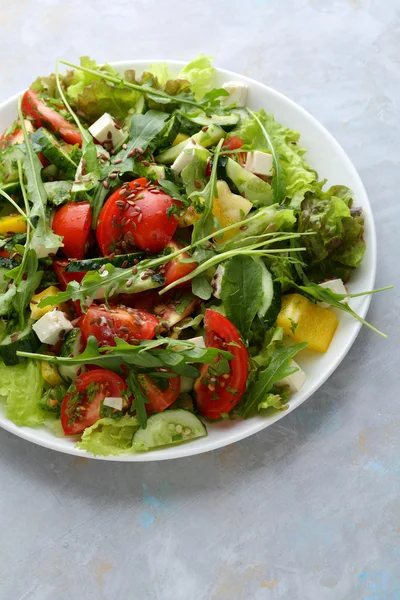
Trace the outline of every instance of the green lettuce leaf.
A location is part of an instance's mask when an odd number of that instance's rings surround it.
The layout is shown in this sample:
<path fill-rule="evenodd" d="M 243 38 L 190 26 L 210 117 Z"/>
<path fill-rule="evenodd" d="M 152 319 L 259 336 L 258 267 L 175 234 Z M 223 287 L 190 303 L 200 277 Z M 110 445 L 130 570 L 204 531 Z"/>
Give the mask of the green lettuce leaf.
<path fill-rule="evenodd" d="M 67 89 L 67 93 L 71 99 L 76 100 L 83 91 L 85 87 L 96 81 L 101 81 L 98 76 L 79 70 L 74 70 L 71 75 Z M 82 56 L 80 59 L 80 65 L 85 68 L 95 70 L 99 70 L 113 75 L 117 75 L 117 72 L 109 65 L 105 64 L 101 66 L 97 65 L 96 61 L 87 56 Z"/>
<path fill-rule="evenodd" d="M 83 433 L 81 441 L 77 443 L 77 447 L 83 450 L 102 456 L 123 454 L 132 451 L 132 444 L 133 436 L 139 427 L 138 421 L 136 417 L 128 415 L 124 415 L 121 419 L 117 420 L 112 418 L 102 418 L 93 425 L 85 430 Z"/>
<path fill-rule="evenodd" d="M 290 199 L 290 208 L 299 209 L 306 193 L 314 191 L 318 185 L 318 175 L 307 163 L 304 158 L 306 150 L 297 145 L 301 134 L 276 122 L 272 115 L 267 114 L 262 110 L 256 115 L 265 128 L 279 157 L 283 174 L 283 179 L 286 190 L 286 197 Z M 244 140 L 247 149 L 270 151 L 262 131 L 255 120 L 249 118 L 243 120 L 240 126 L 230 135 L 236 135 Z"/>
<path fill-rule="evenodd" d="M 38 405 L 42 395 L 43 380 L 41 374 L 40 362 L 29 360 L 14 366 L 6 366 L 0 360 L 0 397 L 6 401 L 6 417 L 19 426 L 34 426 L 43 423 L 49 416 Z"/>
<path fill-rule="evenodd" d="M 191 82 L 191 89 L 194 93 L 196 99 L 200 99 L 213 87 L 215 74 L 215 70 L 211 63 L 212 58 L 201 53 L 195 59 L 190 62 L 179 72 L 178 77 L 180 79 L 185 79 Z"/>
<path fill-rule="evenodd" d="M 366 247 L 363 237 L 364 227 L 362 212 L 357 210 L 353 217 L 350 209 L 352 200 L 350 190 L 344 186 L 335 186 L 327 191 L 308 196 L 302 205 L 302 209 L 299 216 L 299 232 L 311 232 L 315 235 L 304 236 L 302 240 L 307 249 L 309 258 L 308 262 L 311 266 L 326 261 L 338 263 L 347 267 L 354 268 L 358 267 L 361 263 Z"/>
<path fill-rule="evenodd" d="M 258 407 L 258 411 L 267 409 L 272 408 L 276 410 L 286 410 L 288 407 L 287 400 L 289 395 L 287 391 L 283 392 L 277 393 L 269 393 L 264 400 L 259 403 Z"/>
<path fill-rule="evenodd" d="M 118 87 L 106 82 L 105 80 L 97 80 L 84 87 L 81 93 L 77 96 L 75 105 L 80 112 L 84 114 L 86 119 L 90 122 L 94 122 L 105 113 L 111 114 L 117 121 L 121 122 L 127 117 L 129 110 L 133 108 L 141 95 L 138 91 L 124 87 Z"/>
<path fill-rule="evenodd" d="M 158 82 L 163 87 L 168 81 L 173 79 L 173 74 L 169 71 L 168 64 L 165 62 L 161 63 L 155 63 L 150 65 L 149 71 L 157 78 Z"/>

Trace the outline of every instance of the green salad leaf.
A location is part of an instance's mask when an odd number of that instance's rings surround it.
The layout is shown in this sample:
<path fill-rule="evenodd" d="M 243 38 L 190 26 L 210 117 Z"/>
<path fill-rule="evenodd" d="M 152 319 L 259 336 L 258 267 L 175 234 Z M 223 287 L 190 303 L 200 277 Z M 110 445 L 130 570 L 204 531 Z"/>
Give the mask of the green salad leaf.
<path fill-rule="evenodd" d="M 224 263 L 225 268 L 221 288 L 221 297 L 227 318 L 235 324 L 244 339 L 248 339 L 251 325 L 262 303 L 263 298 L 262 277 L 262 269 L 259 263 L 254 260 L 251 256 L 243 256 L 239 255 L 232 258 Z"/>
<path fill-rule="evenodd" d="M 31 427 L 42 423 L 49 417 L 38 405 L 42 395 L 43 380 L 41 374 L 40 362 L 28 360 L 14 366 L 6 366 L 0 360 L 0 396 L 5 400 L 6 406 L 6 416 L 17 425 Z"/>
<path fill-rule="evenodd" d="M 242 418 L 247 418 L 257 411 L 259 406 L 266 401 L 274 383 L 296 372 L 297 368 L 290 364 L 296 354 L 307 346 L 306 342 L 287 347 L 278 347 L 274 352 L 271 360 L 267 367 L 257 372 L 246 393 L 241 412 Z"/>
<path fill-rule="evenodd" d="M 93 425 L 85 430 L 82 435 L 81 441 L 77 443 L 77 447 L 81 449 L 99 456 L 118 455 L 131 451 L 132 448 L 133 436 L 139 427 L 138 419 L 134 416 L 128 415 L 123 415 L 120 419 L 108 418 L 103 418 L 99 420 Z"/>
<path fill-rule="evenodd" d="M 93 82 L 82 90 L 77 97 L 75 104 L 80 113 L 83 113 L 86 119 L 91 123 L 97 120 L 105 113 L 111 114 L 117 121 L 122 122 L 128 115 L 130 110 L 136 103 L 140 97 L 139 92 L 125 87 L 118 87 L 110 84 L 101 79 Z"/>
<path fill-rule="evenodd" d="M 202 99 L 209 90 L 213 88 L 213 86 L 215 75 L 215 70 L 211 63 L 212 58 L 201 53 L 194 59 L 182 68 L 178 75 L 178 78 L 185 79 L 191 82 L 191 88 L 195 95 L 196 100 Z"/>

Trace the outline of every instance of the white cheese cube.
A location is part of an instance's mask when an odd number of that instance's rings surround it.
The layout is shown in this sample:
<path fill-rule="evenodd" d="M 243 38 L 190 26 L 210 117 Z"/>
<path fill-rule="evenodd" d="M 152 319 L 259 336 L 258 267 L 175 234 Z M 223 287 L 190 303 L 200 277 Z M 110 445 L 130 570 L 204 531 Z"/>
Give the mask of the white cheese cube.
<path fill-rule="evenodd" d="M 37 255 L 38 259 L 45 258 L 52 254 L 56 254 L 59 248 L 63 246 L 62 242 L 60 245 L 55 247 L 47 248 L 37 243 L 35 239 L 35 236 L 33 236 L 30 246 L 31 249 L 34 249 Z"/>
<path fill-rule="evenodd" d="M 196 336 L 198 337 L 191 338 L 186 341 L 191 342 L 197 347 L 200 348 L 206 348 L 204 338 L 201 336 Z"/>
<path fill-rule="evenodd" d="M 213 290 L 213 294 L 216 298 L 220 299 L 221 289 L 223 276 L 224 274 L 225 268 L 221 263 L 217 268 L 211 281 L 211 286 Z"/>
<path fill-rule="evenodd" d="M 103 401 L 103 405 L 112 408 L 116 410 L 122 411 L 123 407 L 123 401 L 122 397 L 105 397 Z"/>
<path fill-rule="evenodd" d="M 204 148 L 191 138 L 187 143 L 182 151 L 171 166 L 171 169 L 175 171 L 178 174 L 180 174 L 184 168 L 190 164 L 193 159 L 194 155 L 194 149 L 204 150 Z"/>
<path fill-rule="evenodd" d="M 279 388 L 282 387 L 288 387 L 291 393 L 298 392 L 304 384 L 307 378 L 305 373 L 299 366 L 295 361 L 291 361 L 290 366 L 298 368 L 298 371 L 276 382 L 274 385 Z"/>
<path fill-rule="evenodd" d="M 347 294 L 347 291 L 341 279 L 331 279 L 318 284 L 322 288 L 328 289 L 332 292 L 338 294 Z M 327 302 L 318 302 L 317 304 L 323 308 L 329 308 L 330 306 Z M 348 302 L 348 298 L 346 298 L 341 301 L 344 302 Z"/>
<path fill-rule="evenodd" d="M 119 127 L 111 115 L 105 112 L 98 120 L 89 127 L 89 131 L 93 137 L 101 144 L 107 142 L 111 142 L 114 149 L 117 149 L 123 143 L 127 136 L 125 132 L 121 129 Z"/>
<path fill-rule="evenodd" d="M 74 325 L 65 317 L 63 312 L 56 309 L 46 313 L 40 319 L 34 323 L 32 327 L 41 342 L 51 345 L 56 344 L 61 338 L 61 334 L 72 330 Z"/>
<path fill-rule="evenodd" d="M 272 155 L 268 153 L 260 151 L 247 152 L 246 162 L 244 166 L 245 169 L 253 174 L 266 176 L 271 175 L 271 171 L 273 164 Z"/>
<path fill-rule="evenodd" d="M 248 85 L 241 82 L 235 81 L 230 81 L 223 84 L 222 88 L 228 92 L 230 96 L 221 97 L 221 102 L 225 105 L 229 105 L 234 103 L 240 106 L 245 106 L 247 103 L 248 89 Z"/>

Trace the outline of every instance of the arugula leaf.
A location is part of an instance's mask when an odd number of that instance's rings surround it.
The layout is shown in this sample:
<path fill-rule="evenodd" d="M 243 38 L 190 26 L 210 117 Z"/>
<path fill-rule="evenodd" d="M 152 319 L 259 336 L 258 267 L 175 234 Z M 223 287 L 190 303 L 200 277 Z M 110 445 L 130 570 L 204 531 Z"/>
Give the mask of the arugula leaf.
<path fill-rule="evenodd" d="M 232 258 L 225 263 L 225 268 L 221 288 L 221 297 L 227 318 L 234 323 L 242 335 L 244 339 L 248 339 L 251 325 L 262 303 L 263 298 L 262 275 L 262 267 L 252 257 L 239 255 Z"/>
<path fill-rule="evenodd" d="M 38 217 L 35 231 L 31 243 L 34 247 L 43 246 L 46 248 L 54 248 L 58 249 L 62 245 L 62 238 L 54 233 L 50 227 L 46 213 L 47 196 L 41 176 L 41 172 L 42 166 L 39 159 L 33 149 L 32 144 L 27 132 L 25 123 L 21 109 L 21 99 L 19 99 L 18 113 L 24 138 L 24 142 L 26 150 L 26 158 L 24 163 L 24 167 L 27 183 L 28 200 L 32 203 L 29 218 Z"/>
<path fill-rule="evenodd" d="M 145 405 L 149 403 L 149 400 L 146 396 L 141 385 L 145 386 L 145 379 L 141 377 L 137 377 L 134 372 L 130 370 L 127 377 L 126 382 L 128 386 L 129 393 L 133 395 L 133 399 L 130 410 L 132 412 L 136 411 L 136 415 L 141 428 L 145 429 L 147 425 L 147 414 L 146 410 Z M 138 382 L 142 382 L 142 385 Z"/>
<path fill-rule="evenodd" d="M 22 268 L 22 275 L 26 273 L 26 278 L 21 280 L 18 284 L 14 300 L 13 301 L 13 307 L 19 318 L 20 329 L 22 329 L 26 319 L 25 310 L 29 303 L 32 296 L 42 280 L 43 271 L 38 271 L 38 261 L 36 253 L 34 250 L 30 249 L 26 255 L 26 260 Z"/>
<path fill-rule="evenodd" d="M 182 194 L 180 189 L 175 183 L 165 179 L 158 182 L 158 186 L 165 192 L 169 195 L 174 199 L 182 202 L 185 207 L 188 203 L 187 197 Z"/>
<path fill-rule="evenodd" d="M 281 327 L 278 326 L 265 333 L 264 339 L 261 351 L 251 359 L 256 363 L 258 367 L 265 367 L 269 364 L 278 344 L 282 341 L 284 332 Z"/>
<path fill-rule="evenodd" d="M 209 300 L 212 294 L 212 288 L 205 274 L 206 273 L 201 273 L 192 279 L 192 293 L 203 300 Z"/>
<path fill-rule="evenodd" d="M 270 363 L 266 368 L 261 370 L 256 374 L 256 378 L 252 381 L 246 393 L 243 406 L 241 410 L 241 417 L 247 418 L 258 409 L 259 405 L 266 400 L 268 394 L 273 387 L 274 383 L 290 375 L 296 371 L 296 367 L 290 366 L 290 362 L 298 352 L 306 347 L 308 343 L 304 342 L 286 348 L 282 347 L 277 348 L 274 353 Z"/>
<path fill-rule="evenodd" d="M 266 141 L 272 156 L 273 167 L 272 186 L 271 184 L 274 201 L 279 204 L 282 203 L 286 195 L 286 189 L 284 181 L 284 171 L 280 161 L 281 161 L 283 157 L 279 155 L 273 143 L 271 138 L 259 117 L 258 117 L 256 113 L 247 108 L 246 110 L 258 125 Z"/>
<path fill-rule="evenodd" d="M 5 293 L 0 294 L 0 316 L 5 316 L 9 315 L 12 311 L 14 299 L 17 289 L 14 282 L 10 286 Z"/>
<path fill-rule="evenodd" d="M 204 205 L 204 211 L 199 219 L 194 224 L 191 242 L 193 244 L 206 236 L 211 234 L 214 222 L 214 218 L 212 213 L 214 197 L 218 197 L 217 186 L 217 172 L 218 160 L 223 142 L 221 138 L 215 150 L 212 170 L 209 181 L 204 189 L 200 191 L 193 192 L 190 197 L 191 202 L 196 199 Z M 206 253 L 203 249 L 199 249 L 196 254 L 195 258 L 198 263 L 205 259 Z"/>
<path fill-rule="evenodd" d="M 311 300 L 321 302 L 325 302 L 331 306 L 349 314 L 376 333 L 387 339 L 387 335 L 381 332 L 361 317 L 346 303 L 342 301 L 347 298 L 353 298 L 372 294 L 393 289 L 394 286 L 389 286 L 370 291 L 363 292 L 355 294 L 337 294 L 328 289 L 322 287 L 317 284 L 310 282 L 308 286 L 299 285 L 285 277 L 283 277 L 278 280 L 287 284 L 291 287 L 296 289 Z"/>

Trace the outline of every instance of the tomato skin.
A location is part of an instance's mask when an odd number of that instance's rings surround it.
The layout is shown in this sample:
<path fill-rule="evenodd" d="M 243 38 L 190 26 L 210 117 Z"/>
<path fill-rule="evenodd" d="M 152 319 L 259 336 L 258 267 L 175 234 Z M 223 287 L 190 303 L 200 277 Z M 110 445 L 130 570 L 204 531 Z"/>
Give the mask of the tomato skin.
<path fill-rule="evenodd" d="M 114 338 L 118 337 L 130 343 L 135 340 L 149 340 L 154 338 L 156 331 L 160 324 L 158 319 L 153 315 L 145 311 L 132 308 L 110 307 L 110 309 L 103 305 L 99 306 L 92 305 L 87 311 L 82 321 L 81 326 L 82 334 L 86 340 L 92 334 L 97 340 L 100 346 L 116 346 Z"/>
<path fill-rule="evenodd" d="M 86 372 L 79 376 L 69 389 L 66 394 L 61 405 L 61 422 L 65 435 L 76 435 L 81 433 L 101 418 L 100 412 L 102 402 L 105 397 L 121 397 L 122 393 L 127 390 L 127 386 L 124 380 L 112 371 L 97 368 L 97 369 Z M 98 387 L 97 391 L 92 392 L 92 396 L 89 400 L 85 390 L 91 384 Z"/>
<path fill-rule="evenodd" d="M 76 281 L 80 284 L 87 272 L 64 272 L 70 261 L 66 260 L 54 260 L 53 263 L 53 269 L 55 272 L 60 283 L 61 290 L 66 290 L 68 284 L 72 281 Z"/>
<path fill-rule="evenodd" d="M 209 365 L 202 365 L 200 372 L 200 377 L 196 380 L 195 389 L 197 395 L 196 402 L 201 414 L 211 419 L 221 418 L 221 414 L 229 413 L 240 400 L 246 389 L 249 366 L 249 357 L 238 330 L 226 317 L 215 311 L 207 309 L 205 315 L 204 322 L 206 333 L 206 346 L 218 348 L 229 351 L 235 357 L 229 361 L 231 372 L 227 378 L 222 375 L 208 385 L 204 385 L 204 379 L 209 378 Z M 230 392 L 227 388 L 235 391 L 235 393 Z M 219 397 L 213 399 L 214 394 Z M 228 345 L 231 341 L 234 345 Z"/>
<path fill-rule="evenodd" d="M 182 262 L 183 259 L 189 259 L 190 255 L 186 252 L 185 252 L 164 265 L 161 269 L 161 271 L 165 276 L 165 284 L 166 286 L 191 273 L 199 265 L 195 262 L 189 263 Z M 171 240 L 166 248 L 170 248 L 174 252 L 184 247 L 183 245 L 174 240 Z M 188 282 L 184 282 L 175 287 L 179 288 L 190 285 L 190 279 Z"/>
<path fill-rule="evenodd" d="M 63 253 L 69 258 L 83 259 L 87 251 L 89 245 L 91 221 L 91 207 L 89 202 L 70 202 L 58 209 L 53 219 L 52 224 L 53 231 L 58 235 L 63 236 Z"/>
<path fill-rule="evenodd" d="M 168 378 L 168 387 L 163 390 L 159 388 L 149 376 L 145 375 L 140 375 L 138 379 L 144 394 L 149 401 L 145 406 L 147 413 L 160 412 L 164 411 L 167 408 L 174 402 L 180 393 L 181 381 L 179 376 Z"/>
<path fill-rule="evenodd" d="M 97 240 L 103 255 L 111 254 L 122 243 L 129 244 L 143 250 L 153 253 L 163 250 L 173 237 L 178 225 L 175 215 L 169 215 L 168 211 L 177 203 L 173 199 L 144 178 L 140 178 L 130 182 L 112 194 L 103 207 L 98 220 L 96 231 Z"/>
<path fill-rule="evenodd" d="M 0 257 L 7 258 L 11 255 L 10 254 L 7 250 L 4 250 L 0 249 Z"/>
<path fill-rule="evenodd" d="M 21 107 L 24 114 L 32 119 L 37 129 L 42 126 L 46 127 L 55 133 L 59 133 L 63 140 L 72 145 L 78 144 L 80 148 L 82 145 L 82 138 L 77 128 L 63 117 L 56 111 L 45 103 L 40 97 L 38 93 L 32 90 L 27 90 L 24 94 L 22 100 Z"/>
<path fill-rule="evenodd" d="M 236 136 L 232 136 L 225 139 L 222 146 L 222 150 L 224 149 L 229 151 L 236 150 L 243 146 L 244 145 L 244 141 L 240 138 Z"/>

